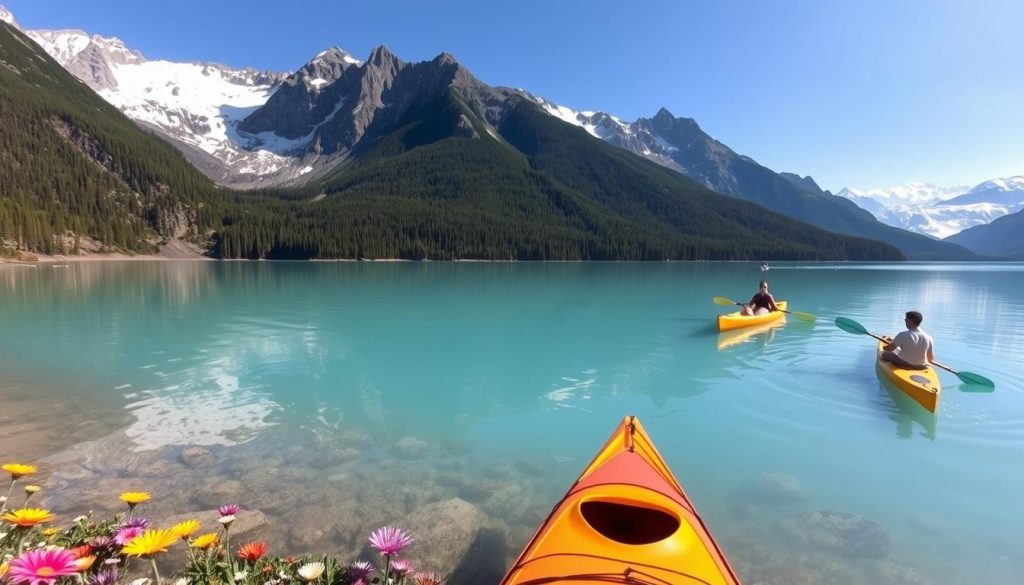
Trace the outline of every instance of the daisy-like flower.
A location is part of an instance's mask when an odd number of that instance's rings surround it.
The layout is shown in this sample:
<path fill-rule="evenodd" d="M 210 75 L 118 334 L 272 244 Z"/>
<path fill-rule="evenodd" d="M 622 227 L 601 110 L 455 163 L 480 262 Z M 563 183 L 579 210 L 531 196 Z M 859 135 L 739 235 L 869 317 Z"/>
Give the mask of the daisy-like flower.
<path fill-rule="evenodd" d="M 413 541 L 412 537 L 402 529 L 394 527 L 387 526 L 378 529 L 372 532 L 369 538 L 370 544 L 380 552 L 383 556 L 393 556 L 399 552 Z"/>
<path fill-rule="evenodd" d="M 391 570 L 398 574 L 400 576 L 404 575 L 410 572 L 414 568 L 410 560 L 404 559 L 395 559 L 391 564 Z"/>
<path fill-rule="evenodd" d="M 80 559 L 91 555 L 93 551 L 91 545 L 85 544 L 68 550 L 76 559 Z"/>
<path fill-rule="evenodd" d="M 43 536 L 48 538 L 56 535 L 59 531 L 59 529 L 54 527 L 50 527 L 40 531 Z"/>
<path fill-rule="evenodd" d="M 241 571 L 237 571 L 234 576 L 234 580 L 237 582 L 240 582 L 246 579 L 248 575 L 248 571 L 242 570 Z"/>
<path fill-rule="evenodd" d="M 11 475 L 12 480 L 17 480 L 24 476 L 33 474 L 37 472 L 37 467 L 33 465 L 16 463 L 11 463 L 7 464 L 3 464 L 0 468 Z"/>
<path fill-rule="evenodd" d="M 53 514 L 48 510 L 35 508 L 22 508 L 9 511 L 0 516 L 2 520 L 22 528 L 29 528 L 43 523 L 52 521 L 54 518 Z"/>
<path fill-rule="evenodd" d="M 373 565 L 367 561 L 357 561 L 350 566 L 349 575 L 353 580 L 359 580 L 364 579 L 372 573 L 374 569 Z"/>
<path fill-rule="evenodd" d="M 74 575 L 79 571 L 71 553 L 63 549 L 42 549 L 28 551 L 11 561 L 9 566 L 7 578 L 14 584 L 26 583 L 32 585 L 50 585 L 61 577 Z"/>
<path fill-rule="evenodd" d="M 219 540 L 219 534 L 211 532 L 200 535 L 191 542 L 190 547 L 203 550 L 208 549 L 218 544 Z"/>
<path fill-rule="evenodd" d="M 9 568 L 9 564 L 7 561 L 3 561 L 5 562 L 0 563 L 0 578 L 3 578 L 7 573 Z"/>
<path fill-rule="evenodd" d="M 91 569 L 97 558 L 94 554 L 76 559 L 76 565 L 79 572 L 86 572 Z"/>
<path fill-rule="evenodd" d="M 118 579 L 118 574 L 116 569 L 107 569 L 89 577 L 87 581 L 87 585 L 115 585 Z"/>
<path fill-rule="evenodd" d="M 130 585 L 150 585 L 152 581 L 150 578 L 140 578 L 134 580 L 130 582 Z"/>
<path fill-rule="evenodd" d="M 189 585 L 189 582 L 187 578 L 183 577 L 177 579 L 174 583 L 174 585 Z"/>
<path fill-rule="evenodd" d="M 223 505 L 218 508 L 218 511 L 221 517 L 228 516 L 233 516 L 237 515 L 240 510 L 239 505 L 235 504 L 230 504 L 228 505 Z"/>
<path fill-rule="evenodd" d="M 128 528 L 145 528 L 149 526 L 149 521 L 147 518 L 139 516 L 128 519 L 121 527 Z"/>
<path fill-rule="evenodd" d="M 147 492 L 124 492 L 119 495 L 119 499 L 131 508 L 141 503 L 147 502 L 151 499 L 151 495 Z"/>
<path fill-rule="evenodd" d="M 89 543 L 94 550 L 105 550 L 111 548 L 115 543 L 113 538 L 109 536 L 98 536 L 91 539 Z"/>
<path fill-rule="evenodd" d="M 257 541 L 244 544 L 239 549 L 236 556 L 240 559 L 252 562 L 256 561 L 262 557 L 266 553 L 268 546 L 266 542 Z"/>
<path fill-rule="evenodd" d="M 191 519 L 179 523 L 173 526 L 171 529 L 179 538 L 186 540 L 199 530 L 200 525 L 199 520 Z"/>
<path fill-rule="evenodd" d="M 34 484 L 26 484 L 23 488 L 25 492 L 27 497 L 29 497 L 41 491 L 42 487 L 38 485 Z"/>
<path fill-rule="evenodd" d="M 144 533 L 144 529 L 140 527 L 126 527 L 119 530 L 115 533 L 114 540 L 117 544 L 123 546 L 127 544 Z"/>
<path fill-rule="evenodd" d="M 136 537 L 123 547 L 123 552 L 128 555 L 150 557 L 162 552 L 165 552 L 167 548 L 176 542 L 179 538 L 170 530 L 147 530 L 141 535 Z"/>
<path fill-rule="evenodd" d="M 302 579 L 308 582 L 314 581 L 321 576 L 325 569 L 324 562 L 313 562 L 307 563 L 298 568 L 297 572 Z"/>
<path fill-rule="evenodd" d="M 418 572 L 413 575 L 413 580 L 416 585 L 441 585 L 441 581 L 436 574 L 428 572 Z"/>

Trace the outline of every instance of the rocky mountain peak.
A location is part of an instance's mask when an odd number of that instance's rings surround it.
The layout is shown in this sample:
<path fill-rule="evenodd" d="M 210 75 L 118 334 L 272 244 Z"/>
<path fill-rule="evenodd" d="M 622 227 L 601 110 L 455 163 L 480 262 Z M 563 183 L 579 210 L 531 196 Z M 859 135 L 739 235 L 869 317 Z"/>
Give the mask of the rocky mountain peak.
<path fill-rule="evenodd" d="M 379 68 L 392 67 L 400 66 L 404 63 L 384 45 L 380 45 L 372 50 L 367 63 Z"/>

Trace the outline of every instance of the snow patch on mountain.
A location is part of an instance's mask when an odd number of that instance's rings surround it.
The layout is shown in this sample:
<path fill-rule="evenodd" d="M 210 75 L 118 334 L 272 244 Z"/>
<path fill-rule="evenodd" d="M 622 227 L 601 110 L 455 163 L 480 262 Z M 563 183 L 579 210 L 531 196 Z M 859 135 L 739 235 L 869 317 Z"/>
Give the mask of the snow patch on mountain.
<path fill-rule="evenodd" d="M 870 190 L 847 188 L 837 194 L 850 199 L 886 224 L 937 238 L 946 238 L 974 226 L 988 223 L 1007 214 L 1024 210 L 1024 176 L 987 180 L 972 189 L 966 186 L 940 187 L 925 183 L 912 183 L 896 187 Z"/>
<path fill-rule="evenodd" d="M 0 21 L 10 25 L 16 28 L 20 28 L 13 15 L 5 6 L 0 5 Z"/>

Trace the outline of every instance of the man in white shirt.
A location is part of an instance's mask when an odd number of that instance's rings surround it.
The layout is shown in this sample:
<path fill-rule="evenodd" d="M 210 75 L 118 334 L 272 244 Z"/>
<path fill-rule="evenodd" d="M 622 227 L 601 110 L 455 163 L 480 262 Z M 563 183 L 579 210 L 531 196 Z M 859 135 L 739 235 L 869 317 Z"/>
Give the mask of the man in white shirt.
<path fill-rule="evenodd" d="M 910 311 L 905 314 L 905 323 L 907 330 L 900 333 L 893 339 L 884 338 L 888 343 L 883 349 L 881 359 L 902 368 L 919 370 L 927 368 L 930 362 L 934 361 L 932 337 L 919 328 L 923 320 L 922 313 L 915 311 Z"/>

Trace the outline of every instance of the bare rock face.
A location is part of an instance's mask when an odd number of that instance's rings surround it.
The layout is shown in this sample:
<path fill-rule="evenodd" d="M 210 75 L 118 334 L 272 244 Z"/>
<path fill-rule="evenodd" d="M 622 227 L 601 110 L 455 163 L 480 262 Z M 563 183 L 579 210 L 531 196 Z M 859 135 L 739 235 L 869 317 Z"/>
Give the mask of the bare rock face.
<path fill-rule="evenodd" d="M 419 570 L 431 571 L 443 576 L 445 582 L 451 585 L 462 585 L 498 582 L 504 569 L 504 541 L 498 534 L 487 527 L 487 516 L 475 506 L 459 498 L 453 498 L 423 506 L 397 523 L 412 534 L 415 541 L 403 555 L 412 560 Z"/>

